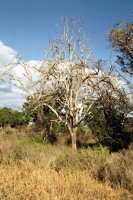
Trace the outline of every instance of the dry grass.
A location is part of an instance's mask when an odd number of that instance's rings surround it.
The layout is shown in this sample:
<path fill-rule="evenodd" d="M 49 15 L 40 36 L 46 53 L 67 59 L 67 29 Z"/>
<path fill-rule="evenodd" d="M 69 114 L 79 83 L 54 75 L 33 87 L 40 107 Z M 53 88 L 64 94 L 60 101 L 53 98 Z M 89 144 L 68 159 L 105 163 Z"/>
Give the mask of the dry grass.
<path fill-rule="evenodd" d="M 82 200 L 80 199 L 89 200 L 109 200 L 122 199 L 120 191 L 116 191 L 104 184 L 100 184 L 96 181 L 92 180 L 87 172 L 80 172 L 78 171 L 73 174 L 63 171 L 57 172 L 54 170 L 46 168 L 40 165 L 35 165 L 32 163 L 24 162 L 20 160 L 17 164 L 13 163 L 0 165 L 0 195 L 1 199 L 10 200 L 39 200 L 43 199 L 50 200 Z"/>
<path fill-rule="evenodd" d="M 106 183 L 102 183 L 97 181 L 93 179 L 92 173 L 96 174 L 100 166 L 106 158 L 107 154 L 106 150 L 102 149 L 102 151 L 94 151 L 90 149 L 86 151 L 82 150 L 77 153 L 72 155 L 71 148 L 66 147 L 62 146 L 56 146 L 46 145 L 40 142 L 37 142 L 28 138 L 23 137 L 19 137 L 15 135 L 9 135 L 1 134 L 0 139 L 0 200 L 68 200 L 112 200 L 132 200 L 131 194 L 123 189 L 118 187 L 113 189 Z M 60 166 L 60 170 L 56 170 L 56 168 L 59 164 Z M 78 167 L 78 162 L 80 162 L 80 167 Z"/>
<path fill-rule="evenodd" d="M 129 192 L 133 194 L 133 151 L 129 150 L 123 150 L 123 151 L 116 153 L 111 154 L 107 159 L 105 163 L 100 167 L 99 168 L 99 179 L 100 179 L 105 182 L 107 182 L 113 187 L 117 187 L 118 185 L 123 188 L 127 189 Z"/>

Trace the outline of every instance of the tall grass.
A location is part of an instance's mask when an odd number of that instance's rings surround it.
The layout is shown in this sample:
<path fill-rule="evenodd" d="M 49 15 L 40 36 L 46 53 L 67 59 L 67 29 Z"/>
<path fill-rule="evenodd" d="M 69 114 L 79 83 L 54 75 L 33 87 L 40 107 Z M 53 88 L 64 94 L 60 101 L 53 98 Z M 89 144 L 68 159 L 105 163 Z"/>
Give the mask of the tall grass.
<path fill-rule="evenodd" d="M 117 187 L 118 185 L 123 188 L 127 189 L 129 191 L 133 194 L 133 151 L 128 150 L 124 150 L 118 153 L 115 153 L 109 156 L 104 164 L 100 167 L 99 166 L 98 174 L 99 180 L 101 180 L 105 182 L 107 182 L 113 187 Z"/>
<path fill-rule="evenodd" d="M 62 172 L 57 172 L 53 170 L 45 168 L 40 165 L 36 165 L 26 162 L 20 161 L 16 164 L 11 162 L 10 165 L 0 165 L 0 195 L 1 199 L 5 199 L 9 200 L 10 199 L 17 200 L 21 199 L 26 200 L 38 200 L 42 199 L 53 200 L 68 200 L 66 199 L 75 200 L 82 199 L 87 200 L 100 199 L 104 200 L 105 199 L 120 199 L 121 196 L 119 191 L 116 191 L 104 184 L 100 184 L 92 179 L 90 177 L 87 172 L 82 171 L 82 172 L 75 171 L 74 174 Z"/>
<path fill-rule="evenodd" d="M 131 190 L 132 182 L 125 182 L 130 187 L 124 187 L 124 180 L 127 175 L 122 175 L 127 163 L 128 164 L 126 174 L 129 173 L 132 179 L 133 170 L 129 167 L 132 163 L 132 150 L 130 155 L 128 151 L 110 155 L 107 148 L 97 148 L 91 149 L 91 148 L 79 150 L 75 153 L 71 152 L 71 148 L 58 144 L 54 146 L 46 144 L 39 136 L 35 137 L 31 137 L 21 136 L 1 134 L 0 139 L 0 200 L 71 200 L 82 200 L 80 199 L 89 200 L 128 200 L 133 199 Z M 117 179 L 112 179 L 109 177 L 114 177 L 114 173 L 119 174 L 123 177 L 122 184 L 115 182 Z M 116 168 L 112 168 L 113 164 L 115 164 Z M 111 174 L 109 169 L 113 169 Z"/>

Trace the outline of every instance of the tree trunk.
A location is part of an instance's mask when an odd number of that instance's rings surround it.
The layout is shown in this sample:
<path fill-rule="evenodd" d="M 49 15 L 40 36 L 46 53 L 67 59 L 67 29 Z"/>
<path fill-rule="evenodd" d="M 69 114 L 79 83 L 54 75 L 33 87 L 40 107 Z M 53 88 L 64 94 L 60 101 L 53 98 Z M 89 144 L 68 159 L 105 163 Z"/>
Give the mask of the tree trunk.
<path fill-rule="evenodd" d="M 74 128 L 72 134 L 71 132 L 72 144 L 72 148 L 74 151 L 77 150 L 76 138 L 77 128 L 78 127 Z"/>
<path fill-rule="evenodd" d="M 67 127 L 71 136 L 72 147 L 73 151 L 77 150 L 76 138 L 77 130 L 77 126 L 74 126 L 73 120 L 75 122 L 76 122 L 76 118 L 75 116 L 75 120 L 72 118 L 69 119 L 67 123 Z"/>

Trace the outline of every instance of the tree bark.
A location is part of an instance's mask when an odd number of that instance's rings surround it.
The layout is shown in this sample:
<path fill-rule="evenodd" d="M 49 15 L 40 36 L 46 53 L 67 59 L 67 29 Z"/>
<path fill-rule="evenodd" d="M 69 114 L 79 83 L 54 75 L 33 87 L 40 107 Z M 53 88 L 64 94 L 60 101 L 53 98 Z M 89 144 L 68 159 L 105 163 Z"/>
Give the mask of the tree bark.
<path fill-rule="evenodd" d="M 76 136 L 77 130 L 77 126 L 75 129 L 74 127 L 72 134 L 71 132 L 72 144 L 72 148 L 75 152 L 77 149 Z"/>

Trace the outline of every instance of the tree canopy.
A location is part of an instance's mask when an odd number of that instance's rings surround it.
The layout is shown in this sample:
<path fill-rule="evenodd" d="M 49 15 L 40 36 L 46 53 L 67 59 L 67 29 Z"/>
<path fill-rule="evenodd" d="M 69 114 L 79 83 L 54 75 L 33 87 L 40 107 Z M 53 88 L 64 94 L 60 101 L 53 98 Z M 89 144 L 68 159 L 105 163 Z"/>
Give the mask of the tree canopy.
<path fill-rule="evenodd" d="M 133 22 L 128 22 L 125 24 L 121 23 L 123 22 L 119 22 L 115 24 L 114 28 L 110 30 L 109 35 L 109 36 L 108 40 L 111 45 L 113 48 L 117 53 L 117 62 L 121 67 L 121 69 L 125 72 L 129 72 L 127 73 L 133 74 Z"/>

